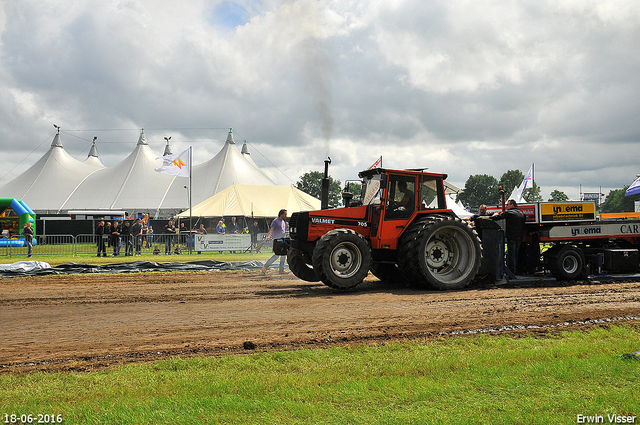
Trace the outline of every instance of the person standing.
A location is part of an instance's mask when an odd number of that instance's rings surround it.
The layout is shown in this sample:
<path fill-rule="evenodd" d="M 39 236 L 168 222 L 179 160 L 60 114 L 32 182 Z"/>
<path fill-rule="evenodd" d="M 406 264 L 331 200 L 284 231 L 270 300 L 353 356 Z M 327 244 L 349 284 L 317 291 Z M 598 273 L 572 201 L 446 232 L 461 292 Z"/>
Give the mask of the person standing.
<path fill-rule="evenodd" d="M 111 233 L 112 229 L 111 222 L 107 221 L 105 224 L 104 229 L 104 233 L 105 245 L 105 249 L 108 249 L 111 245 Z"/>
<path fill-rule="evenodd" d="M 114 257 L 119 255 L 120 248 L 121 242 L 120 236 L 122 229 L 122 220 L 118 221 L 118 222 L 114 221 L 111 231 L 111 243 L 113 247 L 113 255 Z"/>
<path fill-rule="evenodd" d="M 24 225 L 23 232 L 24 238 L 28 248 L 28 257 L 32 257 L 33 241 L 34 232 L 30 221 L 29 221 Z"/>
<path fill-rule="evenodd" d="M 153 237 L 154 233 L 153 228 L 151 225 L 148 225 L 147 236 L 147 246 L 149 247 L 153 246 Z"/>
<path fill-rule="evenodd" d="M 517 207 L 516 200 L 510 199 L 506 205 L 506 210 L 501 213 L 496 213 L 490 217 L 493 220 L 505 220 L 505 237 L 507 241 L 507 266 L 511 272 L 515 274 L 518 260 L 518 255 L 520 247 L 524 234 L 526 217 Z"/>
<path fill-rule="evenodd" d="M 186 242 L 187 234 L 188 232 L 184 222 L 180 223 L 178 234 L 179 232 L 178 240 L 178 244 L 185 244 Z"/>
<path fill-rule="evenodd" d="M 218 234 L 225 235 L 226 233 L 226 227 L 224 223 L 223 219 L 221 219 L 216 227 L 216 233 Z M 219 251 L 220 254 L 224 253 L 222 252 L 224 251 Z"/>
<path fill-rule="evenodd" d="M 478 214 L 474 214 L 470 217 L 462 220 L 474 222 L 475 230 L 477 233 L 479 238 L 482 240 L 482 226 L 480 225 L 476 225 L 478 219 L 484 217 L 488 217 L 489 215 L 487 212 L 487 207 L 485 204 L 481 204 L 479 208 L 479 212 Z"/>
<path fill-rule="evenodd" d="M 163 231 L 165 239 L 165 255 L 172 255 L 172 248 L 173 238 L 176 232 L 176 229 L 173 220 L 169 220 L 167 224 L 164 226 Z"/>
<path fill-rule="evenodd" d="M 272 221 L 269 232 L 267 235 L 266 240 L 284 238 L 286 231 L 286 223 L 287 209 L 281 209 L 278 214 L 278 217 Z M 284 270 L 284 264 L 286 256 L 280 256 L 274 253 L 274 254 L 263 266 L 262 271 L 263 275 L 266 274 L 266 270 L 280 257 L 279 272 L 280 274 L 284 274 L 289 273 Z"/>
<path fill-rule="evenodd" d="M 135 255 L 137 256 L 141 255 L 142 239 L 142 220 L 137 218 L 131 228 L 131 232 L 133 243 L 135 247 Z"/>
<path fill-rule="evenodd" d="M 475 222 L 477 218 L 482 217 L 488 216 L 487 210 L 487 206 L 485 204 L 481 204 L 479 208 L 479 212 L 480 213 L 472 215 L 469 219 Z"/>
<path fill-rule="evenodd" d="M 254 252 L 257 248 L 257 241 L 259 230 L 258 221 L 254 220 L 253 224 L 249 229 L 249 231 L 251 239 L 251 251 Z"/>
<path fill-rule="evenodd" d="M 236 220 L 236 217 L 235 216 L 231 218 L 231 222 L 229 226 L 229 233 L 236 234 L 240 234 L 241 232 Z M 233 254 L 237 253 L 237 251 L 230 251 L 230 253 L 234 253 Z"/>
<path fill-rule="evenodd" d="M 96 228 L 95 233 L 97 237 L 97 257 L 101 256 L 106 257 L 106 250 L 104 236 L 105 235 L 104 230 L 104 224 L 105 224 L 103 220 L 101 220 Z"/>
<path fill-rule="evenodd" d="M 122 230 L 122 234 L 125 246 L 125 256 L 133 256 L 133 244 L 131 230 L 131 225 L 129 220 L 125 220 L 124 225 Z"/>
<path fill-rule="evenodd" d="M 218 224 L 216 227 L 216 233 L 219 234 L 226 234 L 226 226 L 225 226 L 223 221 L 221 219 L 218 223 Z"/>
<path fill-rule="evenodd" d="M 237 223 L 236 218 L 237 217 L 232 217 L 231 220 L 231 222 L 229 226 L 229 232 L 231 233 L 238 234 L 240 233 L 240 229 Z"/>

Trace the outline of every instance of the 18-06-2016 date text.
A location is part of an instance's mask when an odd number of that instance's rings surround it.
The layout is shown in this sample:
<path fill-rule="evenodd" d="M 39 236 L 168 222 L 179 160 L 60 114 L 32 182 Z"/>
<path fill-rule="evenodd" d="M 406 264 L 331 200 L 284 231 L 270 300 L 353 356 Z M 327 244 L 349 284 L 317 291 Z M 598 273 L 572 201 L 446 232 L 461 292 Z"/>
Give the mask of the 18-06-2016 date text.
<path fill-rule="evenodd" d="M 61 414 L 4 414 L 4 423 L 7 424 L 58 424 L 63 423 L 63 418 Z"/>

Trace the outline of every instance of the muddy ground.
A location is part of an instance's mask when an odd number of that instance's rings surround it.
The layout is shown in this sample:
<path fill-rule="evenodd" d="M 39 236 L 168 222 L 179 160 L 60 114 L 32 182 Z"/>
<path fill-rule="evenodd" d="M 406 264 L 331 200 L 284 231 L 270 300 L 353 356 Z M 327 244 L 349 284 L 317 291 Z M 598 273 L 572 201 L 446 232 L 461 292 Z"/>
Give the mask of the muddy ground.
<path fill-rule="evenodd" d="M 288 274 L 250 272 L 185 272 L 50 276 L 0 279 L 0 374 L 37 370 L 93 370 L 121 363 L 149 361 L 173 356 L 216 355 L 227 353 L 245 353 L 252 350 L 276 350 L 422 338 L 430 339 L 475 332 L 544 334 L 558 330 L 606 326 L 612 322 L 640 324 L 640 281 L 560 283 L 537 280 L 514 284 L 473 288 L 461 291 L 439 292 L 389 286 L 371 276 L 353 291 L 338 292 L 319 283 L 308 283 Z"/>

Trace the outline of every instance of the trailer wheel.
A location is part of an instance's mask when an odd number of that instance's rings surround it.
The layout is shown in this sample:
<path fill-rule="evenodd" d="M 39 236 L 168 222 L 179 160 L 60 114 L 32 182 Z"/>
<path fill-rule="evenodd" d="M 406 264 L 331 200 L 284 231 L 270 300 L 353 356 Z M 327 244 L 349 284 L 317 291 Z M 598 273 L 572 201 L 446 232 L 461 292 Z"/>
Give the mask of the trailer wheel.
<path fill-rule="evenodd" d="M 585 262 L 585 261 L 582 251 L 575 247 L 570 245 L 565 245 L 565 246 L 555 251 L 549 259 L 549 266 L 551 273 L 556 279 L 561 281 L 568 280 L 575 280 L 582 274 Z"/>
<path fill-rule="evenodd" d="M 335 229 L 325 234 L 317 243 L 313 253 L 312 262 L 315 273 L 324 284 L 333 288 L 343 290 L 355 287 L 362 282 L 367 275 L 371 264 L 371 251 L 365 239 L 358 233 L 349 229 Z"/>
<path fill-rule="evenodd" d="M 311 263 L 311 257 L 308 253 L 296 248 L 289 248 L 287 255 L 287 262 L 292 273 L 297 277 L 305 281 L 312 282 L 317 282 L 321 279 L 316 274 Z"/>
<path fill-rule="evenodd" d="M 386 283 L 399 286 L 403 285 L 407 285 L 409 282 L 400 269 L 397 264 L 391 263 L 385 263 L 381 262 L 373 261 L 371 265 L 371 273 L 380 280 Z"/>
<path fill-rule="evenodd" d="M 451 290 L 464 288 L 475 278 L 480 266 L 482 255 L 480 241 L 476 233 L 466 224 L 459 219 L 447 216 L 432 216 L 420 220 L 410 226 L 400 240 L 399 253 L 400 264 L 401 268 L 409 278 L 422 286 L 428 286 L 441 290 Z"/>

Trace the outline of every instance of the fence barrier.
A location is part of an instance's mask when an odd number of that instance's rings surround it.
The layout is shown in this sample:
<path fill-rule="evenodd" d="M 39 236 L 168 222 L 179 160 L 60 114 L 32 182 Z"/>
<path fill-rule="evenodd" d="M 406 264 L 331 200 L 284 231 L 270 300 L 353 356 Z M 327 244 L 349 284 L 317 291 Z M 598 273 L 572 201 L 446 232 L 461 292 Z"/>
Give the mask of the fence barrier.
<path fill-rule="evenodd" d="M 173 253 L 176 247 L 179 244 L 183 253 L 191 249 L 195 249 L 197 235 L 187 234 L 162 234 L 142 235 L 137 237 L 131 236 L 120 236 L 116 237 L 109 235 L 100 236 L 91 234 L 80 234 L 76 236 L 70 235 L 35 235 L 32 250 L 33 256 L 42 255 L 69 255 L 73 256 L 90 254 L 97 255 L 98 241 L 102 238 L 105 245 L 105 252 L 107 256 L 117 255 L 149 253 L 155 251 L 165 255 L 169 249 Z M 10 239 L 0 239 L 0 257 L 27 256 L 28 248 L 23 238 L 14 238 Z M 232 245 L 225 243 L 220 246 L 223 251 L 230 250 L 237 252 L 248 251 L 254 248 L 252 244 L 248 250 L 246 246 Z M 258 234 L 258 243 L 263 242 L 262 250 L 271 250 L 272 240 L 265 242 L 266 234 Z M 207 239 L 216 239 L 224 241 L 227 237 L 232 239 L 241 236 L 248 239 L 249 235 L 216 235 Z M 208 250 L 198 246 L 203 251 Z M 218 248 L 210 250 L 217 251 Z"/>

